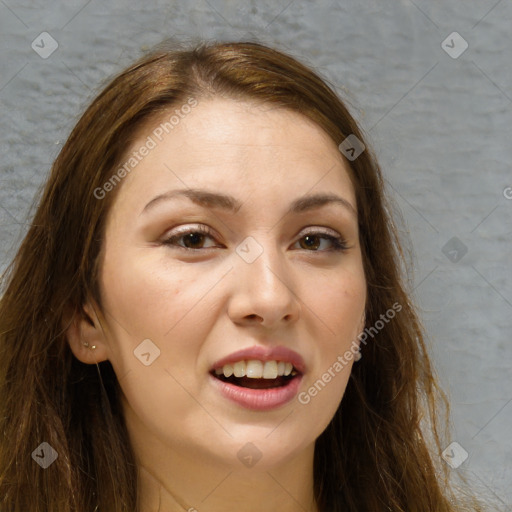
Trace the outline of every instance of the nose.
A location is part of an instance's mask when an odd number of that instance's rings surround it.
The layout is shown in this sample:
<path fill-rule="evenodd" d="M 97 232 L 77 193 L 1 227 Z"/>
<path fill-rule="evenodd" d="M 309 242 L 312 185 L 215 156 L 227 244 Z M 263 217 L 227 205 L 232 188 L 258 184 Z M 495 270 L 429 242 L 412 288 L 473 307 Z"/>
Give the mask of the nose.
<path fill-rule="evenodd" d="M 277 248 L 272 248 L 267 244 L 260 256 L 250 263 L 246 261 L 237 254 L 233 255 L 236 260 L 234 271 L 232 274 L 233 286 L 228 308 L 228 315 L 233 322 L 239 325 L 259 325 L 270 328 L 292 324 L 299 318 L 301 309 L 300 301 L 295 291 L 297 283 L 283 253 Z"/>

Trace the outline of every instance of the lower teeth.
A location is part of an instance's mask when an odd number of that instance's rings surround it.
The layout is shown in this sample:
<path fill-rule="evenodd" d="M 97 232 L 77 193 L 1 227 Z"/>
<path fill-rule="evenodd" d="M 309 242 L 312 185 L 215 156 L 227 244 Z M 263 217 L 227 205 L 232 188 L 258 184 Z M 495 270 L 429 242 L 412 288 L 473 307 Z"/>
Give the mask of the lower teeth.
<path fill-rule="evenodd" d="M 276 379 L 253 378 L 243 377 L 238 378 L 233 376 L 228 378 L 223 375 L 217 376 L 216 377 L 223 381 L 236 385 L 236 386 L 254 389 L 267 389 L 272 388 L 281 387 L 287 384 L 292 377 L 288 376 L 277 377 Z"/>

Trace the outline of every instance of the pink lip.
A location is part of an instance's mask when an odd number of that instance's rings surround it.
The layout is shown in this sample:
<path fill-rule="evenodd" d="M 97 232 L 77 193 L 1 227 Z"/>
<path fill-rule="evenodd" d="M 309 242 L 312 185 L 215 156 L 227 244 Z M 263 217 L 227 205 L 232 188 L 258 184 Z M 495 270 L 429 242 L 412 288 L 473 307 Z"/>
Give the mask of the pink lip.
<path fill-rule="evenodd" d="M 213 385 L 217 387 L 224 397 L 232 401 L 245 408 L 257 411 L 265 411 L 279 407 L 291 401 L 297 395 L 302 378 L 302 375 L 298 375 L 292 379 L 285 385 L 280 387 L 267 389 L 253 389 L 240 387 L 227 382 L 223 382 L 212 375 L 210 375 Z"/>
<path fill-rule="evenodd" d="M 290 362 L 298 372 L 303 373 L 305 372 L 305 364 L 303 358 L 296 352 L 283 346 L 273 347 L 254 346 L 246 349 L 242 349 L 227 356 L 219 360 L 213 364 L 212 369 L 220 368 L 226 364 L 229 364 L 244 360 L 252 360 L 269 361 L 273 360 L 278 361 Z"/>
<path fill-rule="evenodd" d="M 291 401 L 297 395 L 305 368 L 304 359 L 296 352 L 283 346 L 273 347 L 254 346 L 233 353 L 219 360 L 213 364 L 212 369 L 222 368 L 225 364 L 229 364 L 244 360 L 277 361 L 291 362 L 299 374 L 290 380 L 283 386 L 266 389 L 254 389 L 241 387 L 221 380 L 210 374 L 213 383 L 224 397 L 243 407 L 253 410 L 262 411 L 273 409 L 281 406 Z"/>

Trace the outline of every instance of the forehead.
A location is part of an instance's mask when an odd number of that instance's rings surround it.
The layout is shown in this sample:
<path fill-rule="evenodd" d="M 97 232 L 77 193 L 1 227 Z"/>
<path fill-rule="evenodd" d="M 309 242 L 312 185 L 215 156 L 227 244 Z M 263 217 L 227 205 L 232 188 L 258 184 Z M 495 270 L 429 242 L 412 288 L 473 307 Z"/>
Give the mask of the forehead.
<path fill-rule="evenodd" d="M 244 188 L 247 193 L 262 189 L 269 193 L 274 189 L 281 194 L 285 188 L 292 194 L 303 194 L 316 186 L 327 190 L 334 189 L 343 190 L 346 197 L 356 203 L 350 176 L 350 169 L 338 150 L 337 146 L 327 133 L 310 119 L 296 112 L 273 105 L 219 98 L 209 99 L 199 99 L 193 108 L 185 109 L 180 104 L 174 105 L 160 115 L 146 122 L 139 130 L 133 143 L 126 153 L 126 159 L 144 145 L 152 146 L 125 179 L 123 196 L 136 191 L 138 196 L 147 196 L 164 188 L 190 186 L 208 186 L 215 189 Z"/>

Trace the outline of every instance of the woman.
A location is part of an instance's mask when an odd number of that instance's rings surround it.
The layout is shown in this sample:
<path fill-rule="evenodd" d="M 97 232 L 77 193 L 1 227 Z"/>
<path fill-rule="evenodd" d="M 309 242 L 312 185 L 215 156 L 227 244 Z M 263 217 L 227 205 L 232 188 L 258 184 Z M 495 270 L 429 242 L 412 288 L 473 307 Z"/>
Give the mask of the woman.
<path fill-rule="evenodd" d="M 436 411 L 443 397 L 436 385 L 419 322 L 399 272 L 403 255 L 384 199 L 381 172 L 358 127 L 342 102 L 314 72 L 285 54 L 255 43 L 202 44 L 192 49 L 157 49 L 117 76 L 84 113 L 55 162 L 31 226 L 5 279 L 0 309 L 0 503 L 3 511 L 232 511 L 440 511 L 479 510 L 476 504 L 454 504 L 441 463 Z"/>

